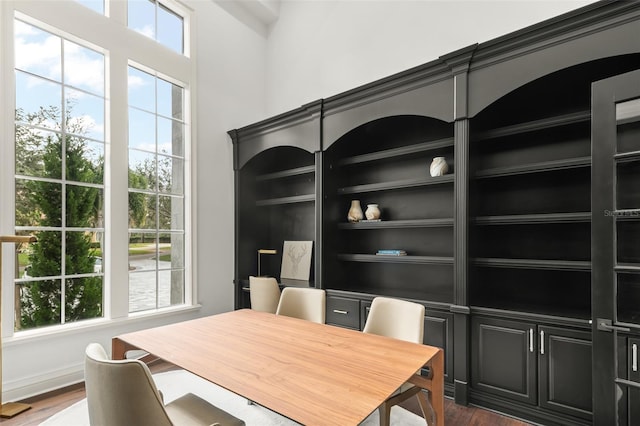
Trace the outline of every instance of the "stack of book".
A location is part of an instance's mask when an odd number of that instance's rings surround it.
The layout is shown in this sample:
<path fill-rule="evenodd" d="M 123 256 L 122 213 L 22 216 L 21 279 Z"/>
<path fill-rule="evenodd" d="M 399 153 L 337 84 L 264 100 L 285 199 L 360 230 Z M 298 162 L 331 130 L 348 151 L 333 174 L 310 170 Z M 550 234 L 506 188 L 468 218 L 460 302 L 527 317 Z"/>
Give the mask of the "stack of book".
<path fill-rule="evenodd" d="M 399 256 L 407 255 L 406 251 L 404 250 L 390 249 L 381 249 L 375 254 L 380 255 Z"/>

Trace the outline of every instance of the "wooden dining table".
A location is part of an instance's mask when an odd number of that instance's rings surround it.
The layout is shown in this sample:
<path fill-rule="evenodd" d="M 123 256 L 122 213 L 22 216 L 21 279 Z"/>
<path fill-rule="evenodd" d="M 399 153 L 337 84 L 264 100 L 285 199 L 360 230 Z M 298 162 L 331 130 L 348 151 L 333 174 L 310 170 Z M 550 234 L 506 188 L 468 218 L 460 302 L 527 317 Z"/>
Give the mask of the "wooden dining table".
<path fill-rule="evenodd" d="M 320 324 L 284 316 L 244 309 L 120 335 L 112 339 L 112 355 L 114 359 L 124 359 L 127 350 L 140 349 L 295 421 L 304 425 L 358 425 L 403 384 L 409 382 L 429 390 L 428 397 L 438 425 L 444 425 L 444 365 L 442 349 L 324 324 Z M 430 378 L 415 373 L 425 366 L 430 370 Z"/>

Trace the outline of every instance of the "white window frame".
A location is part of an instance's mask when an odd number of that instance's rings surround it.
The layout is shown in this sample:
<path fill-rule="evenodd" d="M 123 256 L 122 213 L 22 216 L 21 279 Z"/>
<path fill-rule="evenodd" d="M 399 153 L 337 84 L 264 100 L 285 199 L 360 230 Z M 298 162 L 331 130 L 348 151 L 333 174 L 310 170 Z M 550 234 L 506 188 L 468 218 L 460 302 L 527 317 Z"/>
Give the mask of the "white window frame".
<path fill-rule="evenodd" d="M 112 166 L 105 170 L 105 207 L 104 318 L 20 331 L 14 334 L 22 338 L 57 333 L 93 325 L 100 326 L 111 321 L 134 320 L 138 317 L 171 314 L 176 311 L 193 309 L 197 302 L 193 249 L 196 245 L 194 219 L 195 206 L 193 177 L 196 173 L 193 163 L 195 143 L 193 116 L 194 118 L 195 63 L 192 59 L 191 42 L 195 36 L 190 9 L 174 0 L 160 0 L 163 4 L 183 16 L 185 53 L 181 55 L 140 34 L 127 28 L 127 1 L 106 1 L 104 17 L 74 1 L 54 2 L 2 0 L 0 4 L 0 41 L 1 51 L 0 80 L 3 86 L 0 97 L 0 110 L 7 112 L 15 111 L 14 50 L 13 20 L 17 18 L 55 33 L 59 31 L 74 42 L 72 35 L 86 44 L 96 46 L 105 53 L 107 67 L 105 71 L 107 107 L 105 113 L 105 123 L 111 123 L 105 127 L 105 161 Z M 129 314 L 128 273 L 128 171 L 127 67 L 130 62 L 141 64 L 184 85 L 185 145 L 185 305 Z M 0 234 L 14 233 L 14 162 L 15 148 L 13 143 L 2 143 L 0 147 L 0 196 L 3 202 L 0 206 Z M 2 336 L 6 339 L 14 336 L 13 304 L 13 286 L 4 284 L 2 297 Z M 13 260 L 13 246 L 4 243 L 3 254 L 2 283 L 14 282 L 13 269 L 8 267 Z M 0 120 L 0 133 L 5 141 L 14 141 L 14 113 L 5 113 Z"/>

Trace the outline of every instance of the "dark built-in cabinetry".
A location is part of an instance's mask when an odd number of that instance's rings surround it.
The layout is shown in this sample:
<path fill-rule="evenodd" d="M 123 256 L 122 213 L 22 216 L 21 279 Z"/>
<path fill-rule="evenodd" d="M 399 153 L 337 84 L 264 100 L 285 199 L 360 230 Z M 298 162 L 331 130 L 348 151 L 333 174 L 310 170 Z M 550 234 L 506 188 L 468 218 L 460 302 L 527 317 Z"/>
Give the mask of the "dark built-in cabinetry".
<path fill-rule="evenodd" d="M 278 277 L 284 240 L 314 240 L 309 286 L 327 290 L 327 324 L 362 330 L 373 298 L 382 295 L 415 301 L 426 306 L 424 343 L 445 348 L 446 393 L 461 404 L 471 403 L 544 424 L 633 424 L 640 420 L 640 375 L 637 358 L 640 335 L 640 201 L 640 81 L 640 9 L 640 3 L 603 1 L 508 35 L 445 55 L 432 62 L 230 132 L 234 147 L 235 195 L 235 307 L 249 307 L 247 278 L 257 273 L 257 250 L 276 248 L 279 254 L 261 256 L 261 273 Z M 382 220 L 351 223 L 346 219 L 352 200 L 380 206 Z M 446 175 L 432 177 L 428 170 L 433 157 L 445 157 L 449 169 Z M 393 256 L 376 254 L 381 249 L 405 250 L 407 255 Z"/>

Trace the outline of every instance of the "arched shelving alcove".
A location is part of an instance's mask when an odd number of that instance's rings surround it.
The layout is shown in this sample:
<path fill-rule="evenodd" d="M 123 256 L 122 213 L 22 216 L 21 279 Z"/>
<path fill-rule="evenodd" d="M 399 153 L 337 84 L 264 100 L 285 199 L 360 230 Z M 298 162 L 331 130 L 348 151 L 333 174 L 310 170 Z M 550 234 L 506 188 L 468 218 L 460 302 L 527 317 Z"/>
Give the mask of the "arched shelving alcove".
<path fill-rule="evenodd" d="M 473 225 L 470 230 L 470 305 L 511 310 L 587 320 L 591 317 L 590 300 L 591 137 L 591 82 L 640 67 L 640 55 L 634 54 L 600 59 L 557 71 L 520 87 L 487 107 L 471 120 L 471 160 L 470 211 Z"/>
<path fill-rule="evenodd" d="M 329 289 L 406 298 L 443 304 L 453 304 L 453 239 L 454 129 L 453 124 L 425 116 L 405 115 L 382 118 L 363 124 L 341 136 L 325 151 L 324 166 L 324 204 L 323 225 L 324 243 L 323 280 L 325 288 Z M 349 223 L 346 217 L 352 200 L 359 200 L 364 212 L 369 204 L 377 204 L 381 212 L 380 220 Z M 435 156 L 445 157 L 450 169 L 445 176 L 432 177 L 428 169 Z M 378 250 L 406 250 L 403 256 L 379 255 Z"/>

